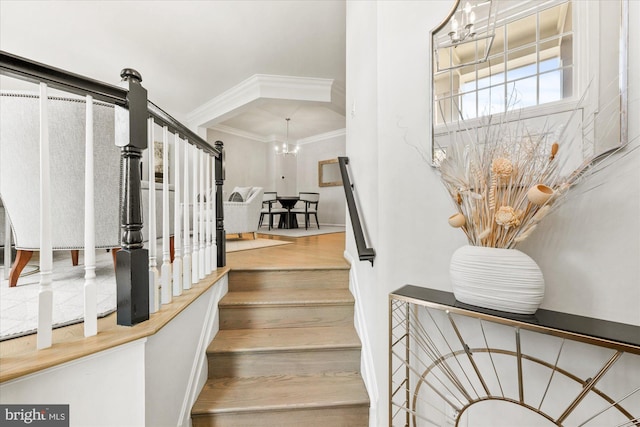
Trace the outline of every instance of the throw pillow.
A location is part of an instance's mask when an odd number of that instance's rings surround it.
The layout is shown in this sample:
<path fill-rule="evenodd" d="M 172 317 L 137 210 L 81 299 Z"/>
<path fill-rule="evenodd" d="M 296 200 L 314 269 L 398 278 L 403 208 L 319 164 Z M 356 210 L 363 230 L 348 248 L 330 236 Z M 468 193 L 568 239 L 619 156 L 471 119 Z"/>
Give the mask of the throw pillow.
<path fill-rule="evenodd" d="M 233 191 L 229 198 L 230 203 L 231 202 L 244 202 L 244 200 L 239 192 Z"/>
<path fill-rule="evenodd" d="M 251 191 L 253 187 L 236 187 L 232 190 L 232 194 L 234 192 L 238 192 L 241 196 L 244 202 L 245 201 L 248 199 L 250 191 Z"/>

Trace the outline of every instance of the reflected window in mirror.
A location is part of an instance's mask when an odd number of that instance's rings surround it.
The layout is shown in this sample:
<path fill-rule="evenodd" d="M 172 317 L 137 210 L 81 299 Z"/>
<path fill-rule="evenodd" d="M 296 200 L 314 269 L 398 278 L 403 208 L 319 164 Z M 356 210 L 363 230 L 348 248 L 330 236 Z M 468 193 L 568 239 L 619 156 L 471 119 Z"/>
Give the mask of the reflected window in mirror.
<path fill-rule="evenodd" d="M 444 50 L 437 47 L 440 43 L 446 43 L 447 33 L 436 41 L 434 64 L 434 106 L 433 115 L 434 125 L 456 122 L 461 118 L 465 120 L 503 112 L 515 108 L 527 108 L 563 100 L 574 96 L 574 38 L 571 0 L 544 2 L 545 7 L 539 7 L 539 1 L 535 6 L 521 7 L 529 2 L 520 2 L 520 8 L 501 15 L 499 11 L 492 37 L 465 43 Z M 443 70 L 442 63 L 448 63 L 450 69 Z M 507 3 L 494 0 L 498 5 Z"/>
<path fill-rule="evenodd" d="M 567 169 L 596 159 L 602 154 L 625 145 L 627 141 L 628 77 L 629 0 L 586 1 L 562 0 L 468 0 L 468 9 L 465 0 L 457 0 L 450 12 L 438 26 L 431 31 L 431 108 L 431 135 L 429 156 L 433 166 L 438 167 L 451 142 L 463 138 L 473 139 L 490 127 L 490 123 L 502 123 L 506 126 L 523 126 L 535 133 L 550 130 L 563 134 L 568 158 Z M 451 30 L 461 22 L 466 9 L 477 11 L 470 35 L 463 39 Z M 494 15 L 479 13 L 488 5 L 492 5 Z"/>

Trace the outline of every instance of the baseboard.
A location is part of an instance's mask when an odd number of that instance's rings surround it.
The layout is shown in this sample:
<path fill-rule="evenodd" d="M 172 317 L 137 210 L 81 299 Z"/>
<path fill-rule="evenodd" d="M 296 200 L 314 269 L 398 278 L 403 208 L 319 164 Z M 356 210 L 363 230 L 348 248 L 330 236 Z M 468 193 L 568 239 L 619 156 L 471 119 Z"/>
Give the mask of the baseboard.
<path fill-rule="evenodd" d="M 340 224 L 324 223 L 320 223 L 320 226 L 329 226 L 342 227 L 346 227 L 345 224 Z M 304 223 L 303 224 L 304 226 Z"/>
<path fill-rule="evenodd" d="M 379 399 L 378 388 L 372 355 L 372 349 L 370 340 L 365 326 L 366 322 L 360 296 L 360 288 L 357 276 L 356 270 L 351 267 L 349 277 L 349 287 L 355 300 L 355 305 L 354 324 L 362 345 L 361 356 L 361 372 L 369 397 L 370 402 L 369 421 L 369 426 L 373 427 L 378 426 L 377 413 L 377 403 Z M 344 255 L 345 259 L 353 266 L 356 262 L 349 252 L 345 250 Z"/>

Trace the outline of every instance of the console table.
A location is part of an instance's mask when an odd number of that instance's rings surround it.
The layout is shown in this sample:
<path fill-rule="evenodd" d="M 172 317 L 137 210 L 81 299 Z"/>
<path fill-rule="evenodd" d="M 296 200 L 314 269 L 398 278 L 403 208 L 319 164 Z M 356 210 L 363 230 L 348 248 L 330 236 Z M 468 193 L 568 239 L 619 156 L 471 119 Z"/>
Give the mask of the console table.
<path fill-rule="evenodd" d="M 480 425 L 477 420 L 469 421 L 473 412 L 485 404 L 485 413 L 492 401 L 497 405 L 516 406 L 527 415 L 540 420 L 542 425 L 598 427 L 603 426 L 640 426 L 640 327 L 631 325 L 540 309 L 534 315 L 519 315 L 471 306 L 456 301 L 452 293 L 417 286 L 407 285 L 390 294 L 389 426 L 467 426 Z M 521 419 L 516 425 L 525 425 Z"/>

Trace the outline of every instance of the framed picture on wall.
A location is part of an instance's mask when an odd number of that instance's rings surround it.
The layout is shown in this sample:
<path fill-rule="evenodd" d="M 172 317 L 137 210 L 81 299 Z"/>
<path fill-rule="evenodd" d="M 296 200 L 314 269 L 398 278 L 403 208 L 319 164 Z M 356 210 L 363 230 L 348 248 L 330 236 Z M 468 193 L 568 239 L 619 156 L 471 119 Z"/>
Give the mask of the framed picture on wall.
<path fill-rule="evenodd" d="M 156 141 L 154 144 L 154 166 L 155 182 L 162 182 L 163 178 L 163 143 Z"/>

